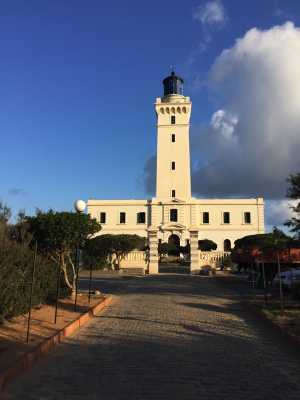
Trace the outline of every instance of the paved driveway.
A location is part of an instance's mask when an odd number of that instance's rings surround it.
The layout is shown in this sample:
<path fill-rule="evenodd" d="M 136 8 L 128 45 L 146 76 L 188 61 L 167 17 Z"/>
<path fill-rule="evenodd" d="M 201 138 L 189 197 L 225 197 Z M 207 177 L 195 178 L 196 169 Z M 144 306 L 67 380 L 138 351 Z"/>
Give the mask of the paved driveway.
<path fill-rule="evenodd" d="M 114 302 L 99 316 L 72 338 L 60 345 L 8 389 L 7 399 L 67 399 L 139 400 L 156 399 L 206 400 L 265 399 L 300 399 L 300 362 L 299 353 L 270 328 L 243 309 L 238 296 L 212 278 L 177 275 L 161 275 L 154 277 L 127 278 L 107 277 L 99 280 L 97 285 L 104 290 L 114 293 Z"/>

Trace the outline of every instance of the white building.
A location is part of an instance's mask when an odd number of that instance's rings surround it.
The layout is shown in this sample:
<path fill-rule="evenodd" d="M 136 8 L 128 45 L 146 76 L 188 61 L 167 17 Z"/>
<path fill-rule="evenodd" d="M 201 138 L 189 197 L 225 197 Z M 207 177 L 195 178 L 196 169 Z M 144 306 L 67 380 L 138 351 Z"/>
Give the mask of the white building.
<path fill-rule="evenodd" d="M 157 243 L 173 240 L 183 246 L 189 242 L 191 246 L 191 265 L 196 269 L 197 262 L 195 254 L 199 239 L 212 239 L 217 245 L 219 250 L 228 250 L 233 245 L 235 240 L 246 235 L 264 233 L 264 201 L 262 197 L 245 199 L 202 199 L 191 197 L 191 183 L 189 133 L 191 110 L 192 104 L 189 97 L 182 96 L 183 80 L 173 73 L 163 81 L 164 89 L 164 96 L 156 99 L 155 106 L 157 121 L 157 160 L 156 197 L 148 200 L 88 200 L 87 206 L 89 214 L 100 222 L 102 226 L 101 234 L 109 233 L 113 234 L 126 233 L 148 237 L 150 241 L 150 251 L 152 267 L 152 273 L 157 271 Z"/>

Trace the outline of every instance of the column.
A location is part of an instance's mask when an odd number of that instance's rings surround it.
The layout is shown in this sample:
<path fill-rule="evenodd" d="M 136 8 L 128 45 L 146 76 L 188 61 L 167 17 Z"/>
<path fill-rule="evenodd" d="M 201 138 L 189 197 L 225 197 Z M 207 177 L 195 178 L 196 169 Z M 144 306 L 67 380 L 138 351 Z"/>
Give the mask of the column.
<path fill-rule="evenodd" d="M 195 271 L 199 271 L 200 270 L 199 261 L 198 239 L 198 228 L 196 227 L 192 227 L 189 229 L 190 235 L 190 260 L 191 258 L 190 265 L 190 269 L 191 273 L 195 273 Z"/>
<path fill-rule="evenodd" d="M 157 233 L 158 231 L 156 227 L 149 227 L 148 229 L 149 249 L 150 247 L 149 256 L 148 273 L 151 274 L 158 274 L 158 242 Z"/>

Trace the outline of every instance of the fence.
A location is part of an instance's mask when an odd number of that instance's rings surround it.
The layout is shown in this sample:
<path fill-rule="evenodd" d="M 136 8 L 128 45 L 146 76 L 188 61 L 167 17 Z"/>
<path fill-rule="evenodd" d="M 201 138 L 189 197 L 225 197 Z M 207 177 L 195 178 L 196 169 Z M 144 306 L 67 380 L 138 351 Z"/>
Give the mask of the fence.
<path fill-rule="evenodd" d="M 132 251 L 129 253 L 121 260 L 120 265 L 120 270 L 124 272 L 134 272 L 132 273 L 139 272 L 144 273 L 147 268 L 148 264 L 147 257 L 147 253 L 143 251 L 141 251 L 135 250 L 137 251 Z"/>
<path fill-rule="evenodd" d="M 204 267 L 202 266 L 208 265 L 214 268 L 220 266 L 224 259 L 230 256 L 230 252 L 220 251 L 199 251 L 198 254 L 199 263 L 199 267 Z"/>

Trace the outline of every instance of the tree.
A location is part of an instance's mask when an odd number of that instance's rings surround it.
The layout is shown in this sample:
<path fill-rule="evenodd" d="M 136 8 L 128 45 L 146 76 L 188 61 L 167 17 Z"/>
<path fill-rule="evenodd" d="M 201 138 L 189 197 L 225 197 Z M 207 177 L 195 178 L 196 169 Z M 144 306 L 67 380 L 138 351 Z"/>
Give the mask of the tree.
<path fill-rule="evenodd" d="M 276 257 L 278 270 L 277 270 L 279 281 L 280 299 L 281 311 L 283 311 L 283 294 L 282 285 L 281 270 L 280 255 L 280 251 L 288 247 L 289 246 L 290 238 L 286 235 L 280 230 L 275 227 L 274 226 L 272 234 L 269 237 L 269 242 L 260 248 L 263 254 L 270 252 L 268 251 L 274 252 L 276 253 Z"/>
<path fill-rule="evenodd" d="M 10 238 L 15 241 L 24 246 L 30 245 L 32 241 L 32 235 L 29 231 L 30 227 L 26 216 L 25 211 L 22 210 L 18 212 L 17 221 L 14 225 L 11 226 L 10 231 Z"/>
<path fill-rule="evenodd" d="M 82 256 L 84 265 L 91 267 L 96 267 L 101 264 L 105 263 L 110 253 L 111 245 L 110 235 L 101 235 L 90 239 L 86 241 L 83 251 Z"/>
<path fill-rule="evenodd" d="M 66 285 L 73 291 L 75 290 L 76 280 L 76 272 L 73 258 L 75 253 L 75 249 L 84 246 L 87 239 L 101 229 L 101 225 L 87 214 L 67 212 L 55 212 L 51 210 L 47 212 L 43 212 L 38 210 L 36 216 L 30 217 L 26 217 L 26 221 L 29 226 L 29 230 L 33 237 L 38 243 L 38 249 L 50 259 L 56 263 L 60 267 L 63 272 Z M 71 279 L 69 276 L 71 271 Z"/>
<path fill-rule="evenodd" d="M 99 263 L 101 260 L 115 257 L 117 265 L 119 269 L 121 260 L 132 250 L 145 250 L 146 244 L 146 238 L 137 235 L 123 234 L 116 235 L 108 234 L 104 234 L 91 239 L 87 241 L 84 250 L 85 260 L 90 263 Z"/>
<path fill-rule="evenodd" d="M 202 251 L 209 251 L 216 250 L 217 248 L 217 244 L 211 240 L 207 239 L 203 239 L 205 240 L 199 240 L 198 243 L 198 249 Z"/>
<path fill-rule="evenodd" d="M 280 299 L 281 308 L 283 311 L 283 296 L 281 276 L 281 267 L 280 256 L 283 250 L 288 249 L 293 246 L 296 241 L 274 226 L 272 233 L 251 235 L 242 238 L 235 241 L 235 246 L 232 255 L 232 260 L 238 262 L 243 259 L 254 265 L 255 260 L 261 260 L 263 269 L 264 289 L 265 287 L 265 259 L 269 259 L 273 264 L 277 263 L 277 271 L 279 279 Z"/>
<path fill-rule="evenodd" d="M 31 238 L 24 220 L 24 213 L 20 212 L 16 223 L 9 223 L 11 212 L 9 207 L 1 203 L 0 206 L 0 324 L 4 320 L 28 311 L 30 292 L 30 287 L 29 283 L 32 278 L 32 268 L 34 253 L 32 247 Z M 35 280 L 32 302 L 35 305 L 52 300 L 55 293 L 56 281 L 56 272 L 53 266 L 53 262 L 39 254 L 36 259 Z"/>
<path fill-rule="evenodd" d="M 3 241 L 6 236 L 7 236 L 8 230 L 8 222 L 11 217 L 11 209 L 5 204 L 0 201 L 0 237 Z"/>
<path fill-rule="evenodd" d="M 289 185 L 290 185 L 287 192 L 287 197 L 290 199 L 294 200 L 298 200 L 297 204 L 295 206 L 291 207 L 294 212 L 295 212 L 296 216 L 292 218 L 288 221 L 286 222 L 286 226 L 290 227 L 292 232 L 294 232 L 298 238 L 299 240 L 300 238 L 300 173 L 295 173 L 297 174 L 291 174 L 288 179 Z"/>

